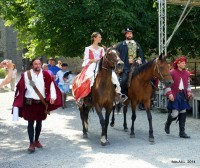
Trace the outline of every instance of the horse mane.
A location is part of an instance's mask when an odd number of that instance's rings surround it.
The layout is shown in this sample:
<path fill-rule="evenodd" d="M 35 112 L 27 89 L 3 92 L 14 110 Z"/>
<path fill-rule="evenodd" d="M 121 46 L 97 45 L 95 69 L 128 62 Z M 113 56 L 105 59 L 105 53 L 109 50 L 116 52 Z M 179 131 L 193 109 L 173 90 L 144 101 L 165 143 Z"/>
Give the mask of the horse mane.
<path fill-rule="evenodd" d="M 99 62 L 99 70 L 98 70 L 99 72 L 102 68 L 103 57 L 102 57 Z"/>
<path fill-rule="evenodd" d="M 132 78 L 137 76 L 143 72 L 151 67 L 153 63 L 156 58 L 154 58 L 154 59 L 146 63 L 141 65 L 137 64 L 135 69 L 132 75 Z"/>

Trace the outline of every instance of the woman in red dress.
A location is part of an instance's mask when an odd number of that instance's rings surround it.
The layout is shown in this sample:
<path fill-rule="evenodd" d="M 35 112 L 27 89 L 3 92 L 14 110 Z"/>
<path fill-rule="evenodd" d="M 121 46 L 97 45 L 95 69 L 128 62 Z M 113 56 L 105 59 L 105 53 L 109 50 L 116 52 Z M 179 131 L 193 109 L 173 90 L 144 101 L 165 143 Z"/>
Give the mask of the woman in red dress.
<path fill-rule="evenodd" d="M 76 102 L 79 103 L 81 99 L 82 98 L 86 97 L 91 91 L 91 87 L 93 86 L 95 77 L 96 77 L 98 71 L 99 61 L 105 54 L 104 48 L 98 45 L 101 43 L 102 38 L 100 33 L 98 32 L 93 32 L 91 36 L 91 45 L 87 47 L 85 47 L 83 64 L 81 65 L 84 67 L 80 74 L 76 76 L 74 82 L 72 86 L 72 92 Z M 116 73 L 113 70 L 112 75 L 112 81 L 116 86 L 116 93 L 119 93 L 116 95 L 120 95 L 125 96 L 121 94 L 121 89 L 120 84 L 117 77 Z M 127 100 L 123 98 L 123 101 Z M 80 105 L 82 104 L 81 102 Z"/>

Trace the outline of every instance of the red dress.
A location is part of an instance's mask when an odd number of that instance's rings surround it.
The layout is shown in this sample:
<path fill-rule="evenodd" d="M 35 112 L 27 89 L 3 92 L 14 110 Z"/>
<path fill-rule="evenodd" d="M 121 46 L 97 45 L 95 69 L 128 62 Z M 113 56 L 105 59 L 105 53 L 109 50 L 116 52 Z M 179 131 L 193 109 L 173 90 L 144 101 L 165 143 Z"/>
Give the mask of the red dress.
<path fill-rule="evenodd" d="M 90 79 L 86 77 L 86 72 L 91 63 L 88 63 L 83 69 L 75 78 L 72 84 L 72 93 L 74 97 L 74 98 L 76 101 L 81 98 L 86 97 L 91 91 L 90 83 Z M 93 50 L 89 50 L 89 60 L 94 59 L 94 55 L 92 51 Z M 101 49 L 100 54 L 100 59 L 102 56 L 103 51 Z"/>

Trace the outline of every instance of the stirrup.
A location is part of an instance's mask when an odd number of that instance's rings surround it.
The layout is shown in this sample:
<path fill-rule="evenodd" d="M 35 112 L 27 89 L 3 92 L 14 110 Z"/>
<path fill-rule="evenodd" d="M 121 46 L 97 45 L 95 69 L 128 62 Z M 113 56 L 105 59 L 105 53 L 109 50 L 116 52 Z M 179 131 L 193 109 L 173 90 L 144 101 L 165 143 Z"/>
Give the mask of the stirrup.
<path fill-rule="evenodd" d="M 123 103 L 129 98 L 124 94 L 120 94 L 120 98 Z"/>

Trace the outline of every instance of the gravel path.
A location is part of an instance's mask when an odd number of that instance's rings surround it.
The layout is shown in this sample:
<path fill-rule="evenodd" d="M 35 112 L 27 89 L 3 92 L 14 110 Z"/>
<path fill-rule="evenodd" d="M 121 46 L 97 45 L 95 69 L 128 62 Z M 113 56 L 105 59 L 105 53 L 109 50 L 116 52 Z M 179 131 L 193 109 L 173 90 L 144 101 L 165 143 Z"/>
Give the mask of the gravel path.
<path fill-rule="evenodd" d="M 0 92 L 0 99 L 1 104 L 0 111 L 0 168 L 55 168 L 59 167 L 64 168 L 173 168 L 196 168 L 200 167 L 200 161 L 199 157 L 200 151 L 200 119 L 193 119 L 189 114 L 186 124 L 186 132 L 193 137 L 190 139 L 183 139 L 178 137 L 178 125 L 174 122 L 171 127 L 171 135 L 166 135 L 164 131 L 164 124 L 167 117 L 167 113 L 162 113 L 156 110 L 152 111 L 153 119 L 153 124 L 155 140 L 154 144 L 148 143 L 148 123 L 145 111 L 137 111 L 137 117 L 135 125 L 135 132 L 136 136 L 133 140 L 129 136 L 130 132 L 124 132 L 122 127 L 123 116 L 121 113 L 116 116 L 116 123 L 114 128 L 109 127 L 108 134 L 110 145 L 105 146 L 101 146 L 99 141 L 101 131 L 98 117 L 97 117 L 96 113 L 91 112 L 89 122 L 89 139 L 82 139 L 82 126 L 78 111 L 71 97 L 67 102 L 67 109 L 64 110 L 61 108 L 53 112 L 43 123 L 43 127 L 40 139 L 45 148 L 36 150 L 34 154 L 28 154 L 27 149 L 29 144 L 27 132 L 27 122 L 22 119 L 16 122 L 12 122 L 11 107 L 14 95 L 14 92 Z M 131 112 L 129 108 L 128 117 L 128 123 L 129 129 L 131 124 Z M 183 163 L 174 163 L 176 162 L 185 162 Z M 196 162 L 194 163 L 187 163 L 189 162 Z"/>

